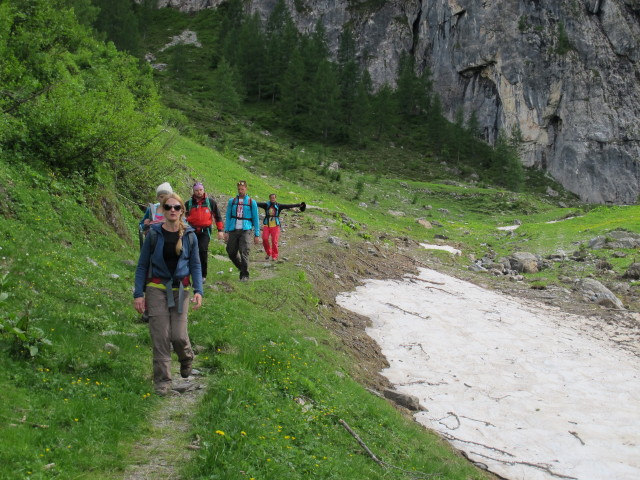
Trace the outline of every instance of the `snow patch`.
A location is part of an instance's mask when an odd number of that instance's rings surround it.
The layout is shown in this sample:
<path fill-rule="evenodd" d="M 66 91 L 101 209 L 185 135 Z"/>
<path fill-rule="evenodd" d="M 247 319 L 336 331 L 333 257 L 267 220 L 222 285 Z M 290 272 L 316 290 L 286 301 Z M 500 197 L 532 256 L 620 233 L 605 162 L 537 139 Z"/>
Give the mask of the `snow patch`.
<path fill-rule="evenodd" d="M 426 249 L 438 250 L 442 250 L 447 251 L 455 255 L 461 255 L 461 250 L 455 248 L 447 245 L 437 245 L 420 243 L 420 246 Z"/>
<path fill-rule="evenodd" d="M 637 480 L 640 476 L 640 358 L 615 346 L 610 338 L 594 335 L 588 319 L 563 313 L 542 304 L 512 298 L 428 269 L 420 269 L 419 277 L 407 277 L 402 280 L 370 280 L 352 292 L 340 294 L 336 299 L 342 307 L 369 317 L 373 325 L 366 331 L 380 346 L 390 365 L 383 373 L 401 392 L 416 396 L 428 411 L 415 414 L 416 421 L 435 430 L 475 461 L 487 465 L 490 471 L 509 479 L 544 480 L 567 478 L 582 480 Z"/>

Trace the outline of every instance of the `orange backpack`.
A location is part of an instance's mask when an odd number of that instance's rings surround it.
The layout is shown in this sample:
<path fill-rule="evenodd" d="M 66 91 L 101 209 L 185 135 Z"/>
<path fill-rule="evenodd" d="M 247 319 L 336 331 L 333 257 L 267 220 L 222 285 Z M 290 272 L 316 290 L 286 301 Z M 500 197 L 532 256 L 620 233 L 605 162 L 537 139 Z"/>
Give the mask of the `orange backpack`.
<path fill-rule="evenodd" d="M 192 227 L 200 229 L 210 227 L 213 223 L 213 214 L 211 208 L 210 198 L 207 196 L 202 204 L 195 204 L 191 198 L 187 203 L 187 215 L 186 220 Z"/>

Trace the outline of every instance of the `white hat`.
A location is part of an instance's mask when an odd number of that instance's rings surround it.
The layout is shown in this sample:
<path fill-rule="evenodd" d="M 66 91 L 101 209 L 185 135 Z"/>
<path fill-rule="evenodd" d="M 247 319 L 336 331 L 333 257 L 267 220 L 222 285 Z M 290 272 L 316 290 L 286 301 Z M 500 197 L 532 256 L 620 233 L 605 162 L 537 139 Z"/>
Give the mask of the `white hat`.
<path fill-rule="evenodd" d="M 157 187 L 156 192 L 156 196 L 157 196 L 164 193 L 171 194 L 173 193 L 173 190 L 171 186 L 168 182 L 164 182 Z"/>

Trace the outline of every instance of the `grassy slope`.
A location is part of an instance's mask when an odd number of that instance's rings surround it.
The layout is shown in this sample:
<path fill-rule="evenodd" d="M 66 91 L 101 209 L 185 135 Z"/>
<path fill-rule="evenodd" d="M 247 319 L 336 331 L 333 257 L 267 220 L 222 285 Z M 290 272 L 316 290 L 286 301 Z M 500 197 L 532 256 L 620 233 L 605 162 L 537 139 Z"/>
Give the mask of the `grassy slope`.
<path fill-rule="evenodd" d="M 0 404 L 0 475 L 4 478 L 105 478 L 125 468 L 129 444 L 147 433 L 147 416 L 162 408 L 162 400 L 150 395 L 150 348 L 146 326 L 137 323 L 130 296 L 134 267 L 123 262 L 137 259 L 135 242 L 118 237 L 107 223 L 123 219 L 127 230 L 134 233 L 137 214 L 126 199 L 114 198 L 107 189 L 101 195 L 112 215 L 97 219 L 88 207 L 98 209 L 97 201 L 78 194 L 83 185 L 26 168 L 3 165 L 0 171 L 0 200 L 5 207 L 0 228 L 0 272 L 9 274 L 2 290 L 11 294 L 2 304 L 2 324 L 14 320 L 28 307 L 32 327 L 39 327 L 53 344 L 31 360 L 16 360 L 8 355 L 9 337 L 3 336 L 0 375 L 3 400 Z M 373 396 L 349 378 L 350 358 L 337 353 L 337 340 L 315 320 L 325 313 L 303 270 L 291 262 L 280 265 L 272 272 L 259 272 L 249 285 L 239 285 L 227 262 L 213 258 L 210 271 L 220 272 L 202 310 L 191 315 L 193 342 L 205 348 L 199 357 L 199 366 L 209 371 L 210 387 L 199 408 L 192 431 L 202 439 L 203 449 L 185 469 L 188 478 L 364 478 L 404 478 L 400 470 L 383 470 L 367 457 L 337 421 L 345 419 L 381 458 L 404 469 L 440 474 L 443 479 L 481 477 L 436 438 L 399 414 L 383 400 Z M 479 256 L 490 247 L 501 254 L 518 249 L 542 253 L 574 249 L 576 243 L 621 226 L 639 232 L 638 207 L 560 208 L 535 197 L 491 190 L 367 177 L 361 199 L 353 200 L 354 178 L 347 172 L 328 189 L 312 189 L 272 176 L 247 171 L 244 165 L 180 137 L 172 147 L 176 160 L 187 165 L 189 172 L 170 179 L 183 194 L 192 178 L 202 179 L 212 193 L 232 196 L 236 179 L 247 178 L 251 194 L 262 200 L 276 188 L 283 202 L 306 200 L 325 226 L 343 214 L 350 218 L 335 223 L 334 232 L 355 241 L 378 237 L 380 232 L 432 243 L 436 234 L 449 236 L 449 242 Z M 496 231 L 495 226 L 511 224 L 516 218 L 524 223 L 515 233 Z M 443 225 L 428 231 L 414 221 L 419 216 Z M 577 212 L 582 217 L 554 224 L 544 223 Z M 214 242 L 211 253 L 224 254 L 223 246 Z M 629 260 L 617 260 L 616 267 L 621 274 Z M 405 217 L 390 216 L 388 210 L 405 211 Z"/>

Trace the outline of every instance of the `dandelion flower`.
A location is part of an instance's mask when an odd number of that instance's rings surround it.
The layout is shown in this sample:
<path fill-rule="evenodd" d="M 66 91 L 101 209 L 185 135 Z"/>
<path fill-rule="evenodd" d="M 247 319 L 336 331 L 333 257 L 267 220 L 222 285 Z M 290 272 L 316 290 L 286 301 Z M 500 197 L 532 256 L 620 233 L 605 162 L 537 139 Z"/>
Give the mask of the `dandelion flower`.
<path fill-rule="evenodd" d="M 221 436 L 224 436 L 225 434 L 225 432 L 220 430 L 216 430 L 215 433 Z"/>

